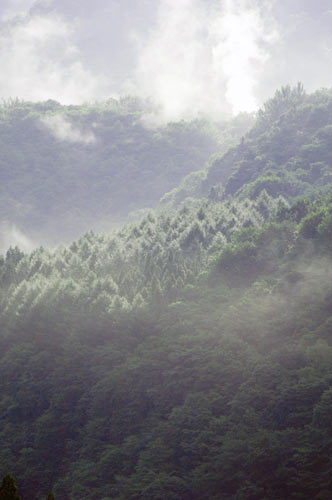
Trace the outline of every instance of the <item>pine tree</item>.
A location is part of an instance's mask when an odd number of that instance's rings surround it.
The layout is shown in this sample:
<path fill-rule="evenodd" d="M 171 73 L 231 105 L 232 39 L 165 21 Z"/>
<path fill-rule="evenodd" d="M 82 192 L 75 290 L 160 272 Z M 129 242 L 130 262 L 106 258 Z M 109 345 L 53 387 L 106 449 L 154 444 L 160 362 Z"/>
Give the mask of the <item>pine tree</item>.
<path fill-rule="evenodd" d="M 8 473 L 3 479 L 2 484 L 0 488 L 0 500 L 21 500 L 21 497 L 18 495 L 17 488 L 14 478 L 10 475 Z"/>

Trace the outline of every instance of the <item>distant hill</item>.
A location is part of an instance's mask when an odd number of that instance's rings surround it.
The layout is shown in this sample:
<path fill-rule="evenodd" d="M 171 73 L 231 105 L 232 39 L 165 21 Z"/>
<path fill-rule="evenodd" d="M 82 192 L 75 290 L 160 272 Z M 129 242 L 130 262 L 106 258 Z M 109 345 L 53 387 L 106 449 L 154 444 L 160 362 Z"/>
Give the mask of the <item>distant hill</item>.
<path fill-rule="evenodd" d="M 252 123 L 252 117 L 246 115 L 229 123 L 212 124 L 203 119 L 190 122 L 171 123 L 165 126 L 153 127 L 145 125 L 148 111 L 138 99 L 124 98 L 119 101 L 112 100 L 97 105 L 63 106 L 54 101 L 34 104 L 26 102 L 12 101 L 4 104 L 0 109 L 0 183 L 1 187 L 0 210 L 3 232 L 13 226 L 38 242 L 57 243 L 71 239 L 90 229 L 99 230 L 112 228 L 127 219 L 131 212 L 156 206 L 163 195 L 178 184 L 184 176 L 201 168 L 213 152 L 224 151 L 244 134 Z"/>

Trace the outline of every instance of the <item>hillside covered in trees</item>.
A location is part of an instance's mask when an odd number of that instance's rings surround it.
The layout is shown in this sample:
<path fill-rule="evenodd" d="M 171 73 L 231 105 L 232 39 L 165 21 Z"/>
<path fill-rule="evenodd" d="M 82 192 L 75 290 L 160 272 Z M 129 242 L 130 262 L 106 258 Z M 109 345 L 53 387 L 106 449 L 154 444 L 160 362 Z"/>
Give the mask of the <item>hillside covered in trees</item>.
<path fill-rule="evenodd" d="M 113 99 L 103 103 L 77 106 L 62 106 L 54 101 L 35 103 L 15 101 L 5 102 L 0 108 L 0 151 L 1 215 L 0 226 L 5 223 L 4 230 L 13 225 L 37 242 L 55 245 L 65 241 L 70 241 L 91 228 L 98 230 L 108 230 L 117 226 L 137 210 L 156 207 L 164 194 L 178 185 L 184 176 L 201 168 L 212 154 L 226 151 L 229 146 L 236 143 L 253 122 L 253 116 L 245 114 L 235 119 L 213 124 L 205 119 L 156 126 L 148 123 L 149 111 L 148 103 L 129 97 L 117 101 Z"/>
<path fill-rule="evenodd" d="M 213 159 L 206 168 L 183 179 L 180 185 L 164 197 L 164 201 L 177 205 L 187 199 L 204 197 L 214 200 L 218 200 L 233 196 L 254 199 L 264 190 L 273 197 L 282 194 L 288 201 L 302 195 L 309 196 L 327 191 L 332 180 L 331 161 L 332 108 L 332 91 L 325 89 L 307 95 L 301 84 L 294 88 L 288 86 L 277 91 L 274 97 L 269 100 L 258 113 L 254 126 L 242 139 L 239 145 L 230 148 L 228 152 Z"/>
<path fill-rule="evenodd" d="M 332 391 L 331 286 L 332 200 L 330 185 L 332 149 L 328 136 L 332 121 L 332 92 L 325 90 L 309 96 L 300 87 L 283 89 L 262 108 L 252 129 L 232 149 L 196 168 L 163 198 L 164 210 L 150 211 L 138 221 L 125 225 L 111 235 L 89 231 L 71 244 L 51 250 L 42 247 L 29 254 L 12 247 L 0 261 L 0 418 L 0 477 L 10 473 L 16 478 L 23 500 L 43 500 L 52 490 L 56 500 L 231 500 L 330 499 L 332 490 L 331 439 Z"/>

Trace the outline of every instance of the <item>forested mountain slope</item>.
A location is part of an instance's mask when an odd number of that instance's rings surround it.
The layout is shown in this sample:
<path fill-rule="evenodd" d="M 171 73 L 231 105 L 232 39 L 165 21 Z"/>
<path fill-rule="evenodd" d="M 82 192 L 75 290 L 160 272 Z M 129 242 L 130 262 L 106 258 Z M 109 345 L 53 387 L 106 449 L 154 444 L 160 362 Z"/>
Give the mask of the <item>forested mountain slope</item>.
<path fill-rule="evenodd" d="M 86 235 L 71 246 L 52 253 L 42 249 L 27 255 L 11 249 L 1 266 L 1 427 L 0 475 L 10 471 L 16 476 L 24 500 L 42 498 L 53 488 L 57 499 L 175 499 L 326 499 L 331 489 L 331 448 L 330 423 L 332 380 L 330 374 L 332 362 L 331 331 L 331 240 L 332 202 L 330 198 L 312 204 L 300 199 L 292 208 L 265 195 L 259 202 L 226 202 L 157 217 L 151 214 L 139 224 L 129 226 L 113 237 Z M 264 222 L 270 209 L 270 221 Z"/>
<path fill-rule="evenodd" d="M 197 173 L 194 198 L 180 207 L 150 212 L 138 222 L 126 225 L 112 235 L 89 232 L 69 245 L 52 250 L 40 248 L 29 254 L 12 247 L 0 261 L 0 477 L 10 473 L 16 478 L 23 500 L 43 500 L 52 489 L 57 500 L 309 500 L 326 500 L 331 497 L 332 411 L 332 301 L 332 196 L 329 192 L 330 146 L 324 134 L 329 128 L 330 93 L 326 91 L 307 97 L 300 87 L 281 91 L 262 111 L 254 128 L 239 145 L 209 164 L 205 174 Z M 298 135 L 282 116 L 308 115 L 309 100 L 318 117 L 311 131 L 304 117 Z M 269 145 L 263 162 L 245 163 L 241 150 L 262 151 Z M 316 180 L 300 180 L 300 171 L 309 172 L 316 159 L 321 163 Z M 309 138 L 316 146 L 308 164 L 303 161 Z M 273 153 L 277 156 L 273 175 L 264 169 Z M 302 168 L 291 169 L 287 158 L 302 159 Z M 90 131 L 81 126 L 81 133 L 88 137 Z M 284 148 L 280 148 L 280 136 L 285 138 Z M 303 187 L 290 192 L 290 185 Z"/>
<path fill-rule="evenodd" d="M 190 122 L 181 122 L 155 127 L 145 125 L 147 111 L 143 103 L 133 98 L 126 98 L 119 101 L 111 100 L 104 103 L 78 106 L 63 106 L 53 101 L 34 103 L 15 101 L 5 103 L 0 109 L 0 147 L 1 221 L 5 231 L 12 224 L 36 241 L 57 244 L 63 241 L 70 241 L 85 231 L 110 229 L 126 219 L 132 211 L 156 206 L 163 195 L 178 184 L 184 176 L 202 167 L 211 154 L 225 150 L 240 139 L 252 122 L 252 117 L 245 115 L 231 122 L 212 124 L 203 119 Z"/>
<path fill-rule="evenodd" d="M 206 197 L 218 200 L 233 196 L 256 198 L 263 189 L 273 196 L 281 194 L 290 200 L 303 195 L 312 196 L 323 191 L 332 182 L 332 90 L 323 90 L 307 95 L 300 83 L 296 88 L 285 87 L 277 91 L 274 97 L 268 101 L 258 113 L 256 122 L 252 129 L 245 135 L 240 143 L 210 163 L 206 169 L 182 179 L 180 186 L 164 197 L 164 201 L 177 205 L 185 199 Z"/>

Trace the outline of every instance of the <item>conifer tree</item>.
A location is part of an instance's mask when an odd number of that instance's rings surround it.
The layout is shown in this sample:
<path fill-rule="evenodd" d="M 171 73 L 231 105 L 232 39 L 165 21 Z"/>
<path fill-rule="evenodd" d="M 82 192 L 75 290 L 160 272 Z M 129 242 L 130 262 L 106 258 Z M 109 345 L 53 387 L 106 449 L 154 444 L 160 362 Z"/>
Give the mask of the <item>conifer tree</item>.
<path fill-rule="evenodd" d="M 17 488 L 14 478 L 10 475 L 8 473 L 3 479 L 0 489 L 0 500 L 21 500 L 21 497 L 18 495 Z"/>

